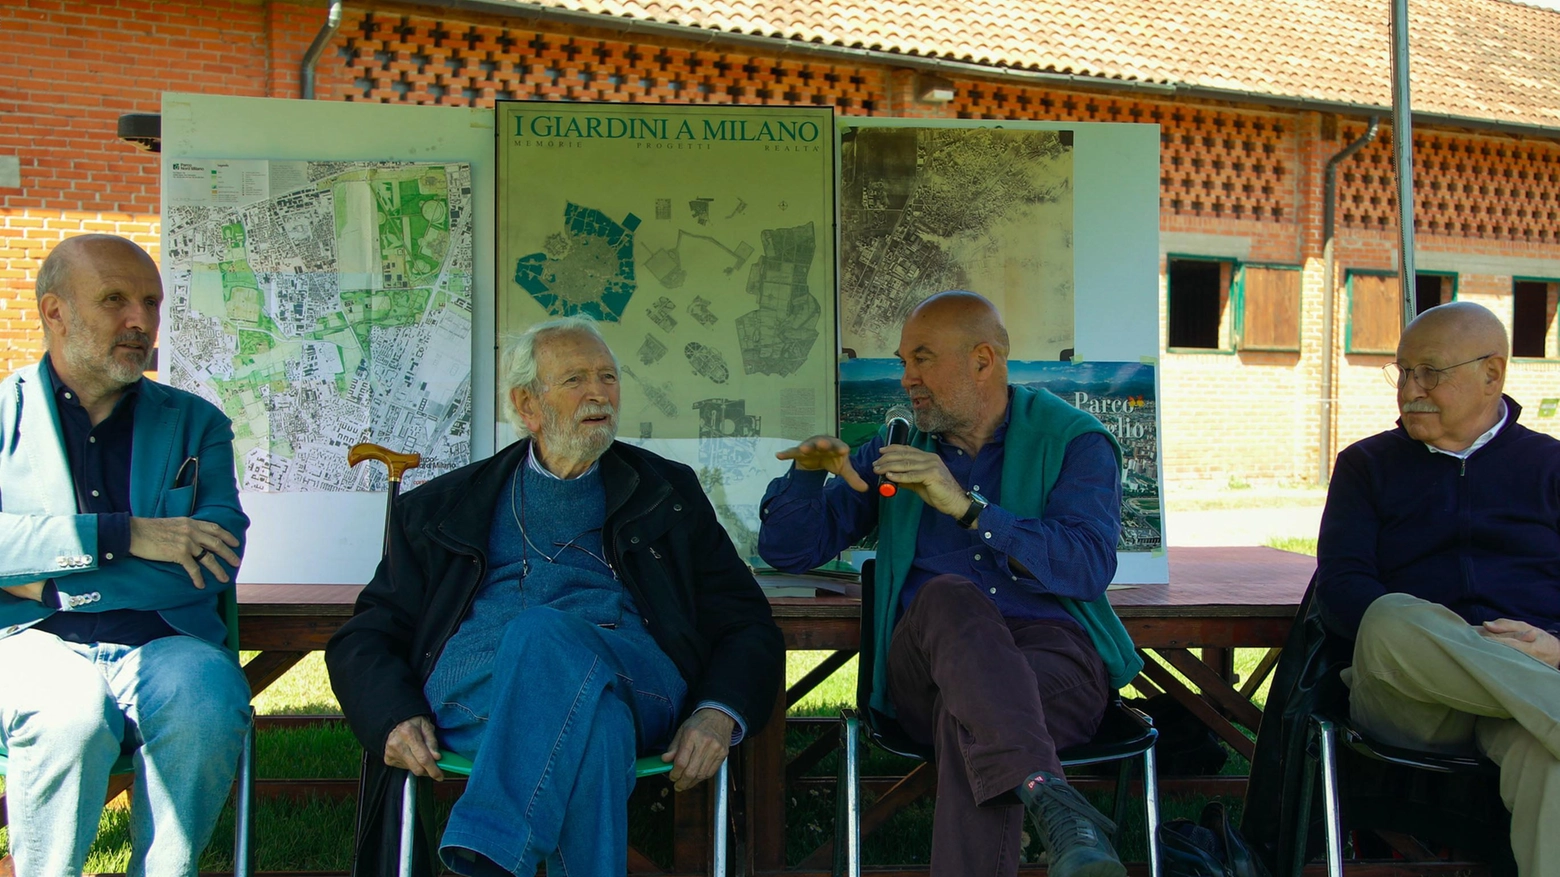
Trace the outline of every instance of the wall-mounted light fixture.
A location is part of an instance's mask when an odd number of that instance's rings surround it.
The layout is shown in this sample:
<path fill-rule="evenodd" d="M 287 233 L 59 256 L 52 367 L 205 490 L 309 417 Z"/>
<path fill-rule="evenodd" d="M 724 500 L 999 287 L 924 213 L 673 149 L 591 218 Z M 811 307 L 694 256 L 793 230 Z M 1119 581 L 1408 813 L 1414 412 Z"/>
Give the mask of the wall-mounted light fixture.
<path fill-rule="evenodd" d="M 951 101 L 956 97 L 955 83 L 951 80 L 928 73 L 922 73 L 917 76 L 917 98 L 923 102 L 946 103 Z"/>
<path fill-rule="evenodd" d="M 120 116 L 117 123 L 117 138 L 131 144 L 144 151 L 159 153 L 161 138 L 160 114 L 150 113 L 127 113 Z"/>

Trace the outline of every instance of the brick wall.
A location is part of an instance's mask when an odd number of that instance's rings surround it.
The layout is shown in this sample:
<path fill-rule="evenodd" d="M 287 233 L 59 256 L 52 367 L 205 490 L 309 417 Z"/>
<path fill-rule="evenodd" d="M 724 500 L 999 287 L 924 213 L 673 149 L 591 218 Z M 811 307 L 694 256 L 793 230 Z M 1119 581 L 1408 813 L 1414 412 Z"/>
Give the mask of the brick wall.
<path fill-rule="evenodd" d="M 316 69 L 319 99 L 484 106 L 499 98 L 832 106 L 841 114 L 948 118 L 1147 122 L 1161 125 L 1161 229 L 1168 233 L 1211 235 L 1239 244 L 1248 261 L 1302 266 L 1302 338 L 1299 353 L 1166 353 L 1161 357 L 1165 468 L 1170 481 L 1300 481 L 1315 477 L 1321 434 L 1323 304 L 1327 288 L 1321 240 L 1321 177 L 1326 160 L 1363 130 L 1363 123 L 1308 113 L 1146 100 L 1116 94 L 1029 88 L 1009 82 L 954 80 L 956 98 L 945 104 L 919 101 L 920 76 L 913 71 L 724 50 L 719 44 L 658 38 L 630 41 L 611 31 L 460 15 L 440 18 L 419 10 L 367 2 L 349 10 Z M 41 346 L 31 282 L 47 248 L 67 235 L 102 229 L 128 235 L 157 253 L 157 160 L 113 139 L 115 120 L 124 111 L 158 112 L 163 90 L 298 97 L 300 59 L 325 17 L 320 5 L 236 0 L 178 3 L 8 0 L 0 6 L 0 36 L 10 51 L 0 70 L 0 152 L 21 158 L 22 187 L 0 190 L 0 373 L 36 359 Z M 1560 143 L 1448 131 L 1420 131 L 1415 134 L 1420 250 L 1560 261 Z M 1348 269 L 1394 270 L 1396 246 L 1389 132 L 1340 167 L 1336 270 L 1334 450 L 1388 426 L 1395 417 L 1392 393 L 1377 373 L 1387 358 L 1341 353 L 1347 317 L 1341 282 Z M 1510 392 L 1532 410 L 1542 397 L 1560 395 L 1560 362 L 1518 361 L 1511 366 Z M 1511 318 L 1511 276 L 1472 272 L 1459 278 L 1459 294 Z M 1560 433 L 1560 421 L 1530 417 L 1530 425 Z"/>

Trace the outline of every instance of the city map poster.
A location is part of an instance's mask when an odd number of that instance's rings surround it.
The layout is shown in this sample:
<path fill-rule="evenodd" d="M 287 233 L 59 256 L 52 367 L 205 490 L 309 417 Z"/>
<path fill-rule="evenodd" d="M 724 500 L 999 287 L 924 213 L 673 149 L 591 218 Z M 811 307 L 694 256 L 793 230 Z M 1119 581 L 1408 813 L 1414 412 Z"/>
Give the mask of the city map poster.
<path fill-rule="evenodd" d="M 756 555 L 758 505 L 769 480 L 786 470 L 773 453 L 810 436 L 833 431 L 836 409 L 834 134 L 831 109 L 646 105 L 499 101 L 496 112 L 498 163 L 496 289 L 500 346 L 537 321 L 581 314 L 595 319 L 620 363 L 623 384 L 618 437 L 692 466 L 742 555 Z"/>
<path fill-rule="evenodd" d="M 471 417 L 472 223 L 470 167 L 462 163 L 178 159 L 169 163 L 164 192 L 163 260 L 169 330 L 162 346 L 164 373 L 171 384 L 199 395 L 219 406 L 233 420 L 235 457 L 241 490 L 262 492 L 381 491 L 388 486 L 383 466 L 348 467 L 345 451 L 354 443 L 368 441 L 423 456 L 421 466 L 406 473 L 407 488 L 464 465 L 470 460 Z"/>
<path fill-rule="evenodd" d="M 1070 360 L 1074 346 L 1073 185 L 1073 131 L 1029 128 L 1023 122 L 956 122 L 941 127 L 914 120 L 840 120 L 841 209 L 840 319 L 842 348 L 861 358 L 892 357 L 904 320 L 916 304 L 940 290 L 963 289 L 980 293 L 995 303 L 1012 334 L 1012 357 L 1027 360 Z"/>
<path fill-rule="evenodd" d="M 1155 368 L 1145 363 L 1099 362 L 1009 361 L 1009 384 L 1047 390 L 1066 402 L 1095 416 L 1119 443 L 1123 456 L 1122 531 L 1117 550 L 1124 552 L 1156 551 L 1163 546 Z M 897 359 L 843 359 L 840 364 L 840 437 L 854 448 L 869 441 L 882 426 L 888 408 L 907 402 L 900 380 L 903 370 Z"/>

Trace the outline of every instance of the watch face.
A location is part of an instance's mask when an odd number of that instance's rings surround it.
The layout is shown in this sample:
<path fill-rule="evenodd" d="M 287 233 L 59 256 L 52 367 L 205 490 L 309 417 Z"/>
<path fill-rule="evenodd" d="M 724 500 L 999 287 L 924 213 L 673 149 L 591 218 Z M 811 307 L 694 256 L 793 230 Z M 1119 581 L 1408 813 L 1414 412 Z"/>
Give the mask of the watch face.
<path fill-rule="evenodd" d="M 989 503 L 980 493 L 973 491 L 968 491 L 967 496 L 974 502 L 983 507 L 989 505 Z"/>

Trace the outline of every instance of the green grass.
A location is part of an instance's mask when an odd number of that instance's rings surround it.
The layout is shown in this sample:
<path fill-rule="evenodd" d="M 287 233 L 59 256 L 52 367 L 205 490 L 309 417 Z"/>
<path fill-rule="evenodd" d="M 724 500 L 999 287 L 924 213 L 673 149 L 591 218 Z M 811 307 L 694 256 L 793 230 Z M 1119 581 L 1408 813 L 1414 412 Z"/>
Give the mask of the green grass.
<path fill-rule="evenodd" d="M 1311 537 L 1272 537 L 1265 542 L 1265 546 L 1286 551 L 1314 556 L 1317 552 L 1317 538 Z"/>
<path fill-rule="evenodd" d="M 285 799 L 261 801 L 257 808 L 256 844 L 260 870 L 346 870 L 350 864 L 354 816 L 353 801 L 313 797 L 297 802 Z M 341 779 L 357 777 L 361 750 L 345 725 L 328 724 L 261 731 L 256 746 L 257 775 L 262 778 Z M 868 865 L 923 865 L 929 860 L 933 804 L 925 799 L 903 810 L 867 839 L 862 853 Z M 255 699 L 259 712 L 271 714 L 340 713 L 328 686 L 321 657 L 316 652 Z M 835 808 L 832 784 L 797 787 L 788 799 L 787 861 L 795 865 L 832 836 Z M 635 846 L 659 864 L 669 864 L 673 828 L 667 803 L 671 792 L 662 777 L 641 782 L 630 804 L 630 837 Z M 129 857 L 128 810 L 118 806 L 105 810 L 87 866 L 87 871 L 123 871 Z M 852 660 L 811 692 L 790 711 L 792 716 L 833 716 L 855 700 L 856 660 Z M 227 807 L 200 865 L 204 871 L 231 869 L 232 809 Z M 1120 847 L 1125 860 L 1146 861 L 1141 799 L 1130 802 Z M 863 776 L 900 776 L 914 766 L 914 762 L 865 746 Z M 1195 819 L 1206 800 L 1195 796 L 1167 797 L 1160 803 L 1163 819 L 1185 816 Z M 828 655 L 826 651 L 788 653 L 787 683 L 792 685 Z M 787 732 L 787 751 L 794 756 L 820 733 L 836 733 L 831 727 L 795 727 Z M 1262 650 L 1237 649 L 1236 672 L 1249 673 L 1260 658 Z M 1023 858 L 1027 863 L 1040 860 L 1040 842 L 1026 823 Z M 834 778 L 837 756 L 829 756 L 810 772 L 808 776 Z M 1224 774 L 1245 773 L 1246 761 L 1232 752 Z M 1096 806 L 1109 813 L 1109 794 L 1094 795 Z M 8 832 L 0 827 L 0 856 L 8 852 Z M 1239 799 L 1225 799 L 1225 804 L 1238 816 Z M 448 815 L 448 805 L 439 806 L 440 822 Z M 1254 700 L 1263 703 L 1266 685 Z"/>

